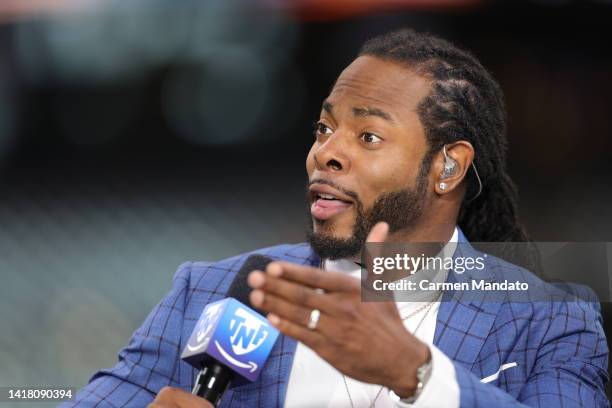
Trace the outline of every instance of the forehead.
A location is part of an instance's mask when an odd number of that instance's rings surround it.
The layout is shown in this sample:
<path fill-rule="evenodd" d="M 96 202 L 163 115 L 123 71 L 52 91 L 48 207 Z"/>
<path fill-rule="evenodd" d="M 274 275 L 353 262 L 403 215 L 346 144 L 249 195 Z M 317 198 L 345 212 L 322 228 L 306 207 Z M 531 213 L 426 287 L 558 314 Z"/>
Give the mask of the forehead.
<path fill-rule="evenodd" d="M 414 114 L 421 99 L 429 93 L 430 81 L 426 78 L 416 73 L 409 67 L 371 56 L 361 56 L 352 62 L 339 76 L 327 100 L 334 106 L 346 103 L 351 104 L 350 108 L 359 107 L 367 107 L 378 108 L 390 113 L 394 120 L 401 121 Z"/>

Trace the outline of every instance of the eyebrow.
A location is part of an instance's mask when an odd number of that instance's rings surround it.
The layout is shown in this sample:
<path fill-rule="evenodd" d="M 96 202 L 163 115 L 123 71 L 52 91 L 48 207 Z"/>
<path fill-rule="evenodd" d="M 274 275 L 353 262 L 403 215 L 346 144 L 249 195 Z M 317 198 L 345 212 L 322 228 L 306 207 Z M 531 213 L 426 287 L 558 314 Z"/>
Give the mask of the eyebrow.
<path fill-rule="evenodd" d="M 395 122 L 390 114 L 380 109 L 372 107 L 367 107 L 363 108 L 354 107 L 352 110 L 354 117 L 363 117 L 374 116 L 379 117 L 387 121 L 391 122 Z M 322 105 L 323 110 L 331 114 L 333 113 L 333 105 L 326 100 Z"/>

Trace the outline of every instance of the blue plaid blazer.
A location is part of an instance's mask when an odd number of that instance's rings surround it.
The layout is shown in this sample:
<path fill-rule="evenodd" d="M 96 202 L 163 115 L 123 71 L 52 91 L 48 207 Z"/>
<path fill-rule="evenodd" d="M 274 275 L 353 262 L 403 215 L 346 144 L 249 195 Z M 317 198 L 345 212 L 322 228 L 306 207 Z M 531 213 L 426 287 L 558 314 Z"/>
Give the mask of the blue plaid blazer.
<path fill-rule="evenodd" d="M 474 301 L 447 293 L 451 298 L 441 303 L 433 342 L 454 362 L 462 407 L 509 407 L 526 406 L 549 407 L 609 407 L 604 390 L 607 374 L 608 352 L 598 303 L 581 301 L 524 303 Z M 143 407 L 150 403 L 161 388 L 169 385 L 190 391 L 197 372 L 181 360 L 180 355 L 205 305 L 224 297 L 237 271 L 252 252 L 214 263 L 188 262 L 180 266 L 174 277 L 172 290 L 153 310 L 125 348 L 120 351 L 118 363 L 112 368 L 97 372 L 74 399 L 63 406 L 91 407 Z M 228 390 L 221 399 L 220 407 L 283 407 L 297 341 L 281 335 L 257 381 Z M 319 265 L 319 259 L 307 244 L 278 246 L 256 251 L 275 259 L 308 265 Z M 493 281 L 510 276 L 536 280 L 528 271 L 488 255 L 486 263 L 487 279 Z M 465 255 L 477 256 L 475 249 L 468 245 L 461 247 Z M 499 373 L 497 379 L 484 384 L 481 379 Z M 502 365 L 511 366 L 500 372 Z M 460 241 L 467 241 L 460 233 Z"/>

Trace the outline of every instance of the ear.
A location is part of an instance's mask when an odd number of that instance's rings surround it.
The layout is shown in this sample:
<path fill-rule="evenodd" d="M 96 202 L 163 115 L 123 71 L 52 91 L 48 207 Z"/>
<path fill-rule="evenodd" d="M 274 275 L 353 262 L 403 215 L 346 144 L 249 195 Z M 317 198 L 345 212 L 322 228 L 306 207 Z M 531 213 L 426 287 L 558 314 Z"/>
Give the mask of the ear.
<path fill-rule="evenodd" d="M 450 144 L 446 144 L 446 158 L 444 154 L 444 149 L 441 149 L 436 159 L 434 170 L 437 176 L 434 186 L 435 192 L 440 195 L 447 194 L 458 189 L 465 177 L 474 158 L 474 150 L 472 144 L 465 140 L 461 140 Z"/>

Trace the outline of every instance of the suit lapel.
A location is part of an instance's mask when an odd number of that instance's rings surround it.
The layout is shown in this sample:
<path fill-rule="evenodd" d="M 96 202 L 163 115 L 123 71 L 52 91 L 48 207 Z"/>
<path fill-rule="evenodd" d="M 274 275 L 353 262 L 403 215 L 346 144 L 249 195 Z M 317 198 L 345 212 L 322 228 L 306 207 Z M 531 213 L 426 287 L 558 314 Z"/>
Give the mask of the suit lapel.
<path fill-rule="evenodd" d="M 503 299 L 494 299 L 476 296 L 465 292 L 445 292 L 438 312 L 434 340 L 434 344 L 453 360 L 471 369 L 492 327 Z M 235 387 L 227 392 L 222 403 L 223 406 L 229 406 L 235 403 L 240 406 L 277 407 L 284 405 L 290 373 L 297 343 L 294 339 L 281 335 L 273 348 L 259 379 L 253 383 Z M 287 252 L 266 254 L 272 257 L 304 265 L 318 266 L 320 260 L 307 244 L 291 246 Z M 447 282 L 468 282 L 473 279 L 482 279 L 489 282 L 495 282 L 494 273 L 486 267 L 482 274 L 475 276 L 469 273 L 461 274 L 450 272 Z M 460 230 L 458 244 L 454 256 L 475 257 L 483 255 L 471 246 Z"/>
<path fill-rule="evenodd" d="M 280 407 L 284 405 L 289 378 L 297 345 L 296 340 L 281 334 L 273 348 L 267 361 L 257 381 L 233 388 L 230 395 L 223 396 L 230 406 L 235 403 L 240 406 L 251 407 Z M 291 262 L 298 264 L 316 266 L 320 265 L 320 259 L 306 243 L 301 245 L 291 246 L 287 252 L 264 254 L 270 257 Z"/>
<path fill-rule="evenodd" d="M 505 296 L 498 294 L 492 296 L 483 292 L 469 291 L 445 292 L 439 309 L 434 337 L 434 344 L 452 360 L 464 365 L 468 369 L 472 368 L 478 355 L 488 336 Z M 447 282 L 465 282 L 470 286 L 472 280 L 483 280 L 487 282 L 492 282 L 496 281 L 495 274 L 485 261 L 485 268 L 477 273 L 470 270 L 460 274 L 450 270 Z M 458 245 L 453 257 L 471 257 L 475 258 L 483 255 L 471 246 L 461 231 L 459 231 Z"/>

